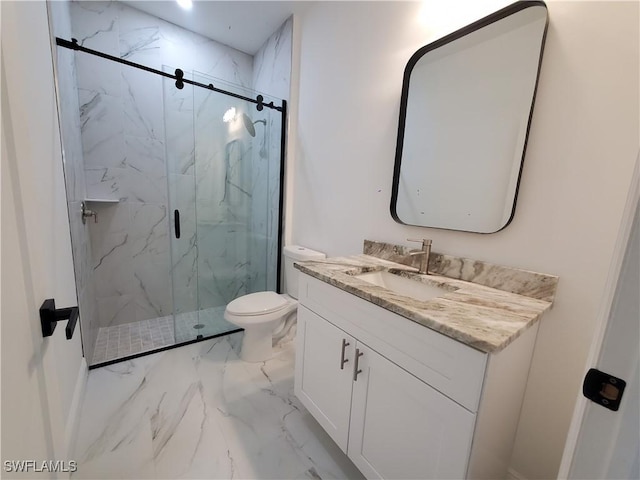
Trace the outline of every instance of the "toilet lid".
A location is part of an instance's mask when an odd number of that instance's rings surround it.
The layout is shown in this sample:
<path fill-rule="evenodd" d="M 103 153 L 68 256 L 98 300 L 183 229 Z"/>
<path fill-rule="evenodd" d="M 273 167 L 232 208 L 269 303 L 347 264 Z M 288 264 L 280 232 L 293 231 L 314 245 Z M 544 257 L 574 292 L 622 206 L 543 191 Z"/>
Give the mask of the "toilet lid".
<path fill-rule="evenodd" d="M 270 291 L 249 294 L 238 298 L 229 303 L 226 308 L 229 313 L 241 316 L 258 315 L 270 313 L 276 311 L 285 307 L 288 303 L 286 299 L 277 293 Z"/>

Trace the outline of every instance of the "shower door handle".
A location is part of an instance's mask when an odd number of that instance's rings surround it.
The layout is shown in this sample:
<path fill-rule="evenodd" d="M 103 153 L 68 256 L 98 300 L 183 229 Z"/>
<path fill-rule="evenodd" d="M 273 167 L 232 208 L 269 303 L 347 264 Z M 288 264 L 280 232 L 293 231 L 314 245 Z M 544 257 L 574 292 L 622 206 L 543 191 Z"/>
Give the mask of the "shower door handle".
<path fill-rule="evenodd" d="M 180 239 L 180 214 L 178 209 L 174 209 L 174 231 L 176 239 Z"/>

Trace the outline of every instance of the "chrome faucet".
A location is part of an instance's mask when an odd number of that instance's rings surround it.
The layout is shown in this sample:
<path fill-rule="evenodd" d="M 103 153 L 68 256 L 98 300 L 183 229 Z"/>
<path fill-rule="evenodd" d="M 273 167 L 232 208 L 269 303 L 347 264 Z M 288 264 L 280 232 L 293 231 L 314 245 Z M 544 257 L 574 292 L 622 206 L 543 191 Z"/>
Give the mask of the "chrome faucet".
<path fill-rule="evenodd" d="M 407 241 L 418 242 L 422 242 L 422 248 L 418 250 L 410 251 L 409 254 L 410 256 L 414 256 L 421 255 L 420 261 L 419 274 L 428 274 L 428 270 L 429 260 L 431 250 L 432 240 L 430 239 L 407 239 Z"/>
<path fill-rule="evenodd" d="M 81 203 L 81 219 L 83 224 L 85 224 L 87 219 L 88 218 L 93 217 L 94 219 L 94 223 L 98 223 L 98 217 L 97 212 L 88 208 L 86 203 L 84 201 L 82 202 Z"/>

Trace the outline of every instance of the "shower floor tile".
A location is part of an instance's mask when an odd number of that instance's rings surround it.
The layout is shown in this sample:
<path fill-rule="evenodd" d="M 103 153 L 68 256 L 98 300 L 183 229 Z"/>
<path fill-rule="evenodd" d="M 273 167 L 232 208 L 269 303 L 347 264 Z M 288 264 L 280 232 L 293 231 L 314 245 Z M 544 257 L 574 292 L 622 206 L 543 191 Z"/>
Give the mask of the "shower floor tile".
<path fill-rule="evenodd" d="M 94 365 L 162 348 L 196 339 L 198 335 L 207 337 L 238 329 L 223 318 L 225 306 L 178 314 L 175 319 L 171 316 L 139 321 L 126 324 L 100 328 L 90 365 Z"/>
<path fill-rule="evenodd" d="M 71 479 L 319 479 L 364 478 L 294 396 L 294 344 L 290 341 L 279 345 L 273 358 L 265 362 L 247 363 L 241 361 L 237 354 L 242 333 L 235 333 L 91 370 L 81 410 L 74 458 L 78 463 L 78 471 L 72 474 Z"/>
<path fill-rule="evenodd" d="M 183 313 L 176 315 L 175 330 L 176 342 L 181 343 L 195 338 L 199 334 L 206 337 L 238 329 L 238 327 L 226 321 L 223 317 L 226 306 L 221 306 L 201 310 L 194 312 Z"/>

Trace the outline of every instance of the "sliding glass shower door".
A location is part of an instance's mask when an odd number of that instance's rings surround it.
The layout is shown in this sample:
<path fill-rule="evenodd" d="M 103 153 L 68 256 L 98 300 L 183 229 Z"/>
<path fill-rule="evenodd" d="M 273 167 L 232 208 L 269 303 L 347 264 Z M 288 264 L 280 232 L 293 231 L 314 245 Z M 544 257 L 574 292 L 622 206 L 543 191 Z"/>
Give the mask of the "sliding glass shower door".
<path fill-rule="evenodd" d="M 231 300 L 245 294 L 263 290 L 277 290 L 279 254 L 282 113 L 269 108 L 257 109 L 256 103 L 188 84 L 179 90 L 172 79 L 164 79 L 165 133 L 171 238 L 171 267 L 175 336 L 178 343 L 230 332 L 238 328 L 223 319 L 224 309 Z M 256 98 L 257 93 L 193 72 L 184 77 L 205 85 L 211 84 L 245 97 Z M 263 96 L 263 102 L 281 106 L 281 100 Z"/>

